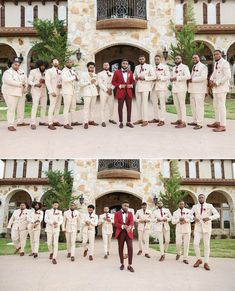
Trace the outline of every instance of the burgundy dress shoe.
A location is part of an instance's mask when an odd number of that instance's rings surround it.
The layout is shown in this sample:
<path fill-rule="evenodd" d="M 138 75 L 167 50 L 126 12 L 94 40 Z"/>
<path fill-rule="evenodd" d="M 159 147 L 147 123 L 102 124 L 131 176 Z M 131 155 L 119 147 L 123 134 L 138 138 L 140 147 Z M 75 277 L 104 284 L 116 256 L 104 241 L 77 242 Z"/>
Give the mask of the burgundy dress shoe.
<path fill-rule="evenodd" d="M 32 130 L 36 130 L 36 125 L 34 124 L 32 124 L 31 127 Z"/>
<path fill-rule="evenodd" d="M 139 120 L 133 123 L 135 125 L 139 125 L 143 123 L 143 121 L 141 120 Z"/>
<path fill-rule="evenodd" d="M 122 130 L 123 126 L 123 123 L 120 123 L 119 125 L 119 129 L 120 127 Z"/>
<path fill-rule="evenodd" d="M 76 122 L 72 122 L 71 125 L 72 126 L 80 126 L 84 124 L 82 123 Z"/>
<path fill-rule="evenodd" d="M 39 126 L 48 126 L 48 123 L 44 122 L 39 122 Z"/>
<path fill-rule="evenodd" d="M 117 124 L 117 122 L 113 120 L 109 120 L 109 123 L 116 124 Z"/>
<path fill-rule="evenodd" d="M 151 123 L 159 123 L 159 119 L 154 119 L 156 118 L 152 119 L 151 121 L 148 122 Z"/>
<path fill-rule="evenodd" d="M 159 121 L 158 125 L 156 126 L 161 126 L 165 125 L 165 122 L 163 121 Z"/>
<path fill-rule="evenodd" d="M 83 257 L 86 257 L 87 255 L 88 249 L 86 249 L 83 254 Z"/>
<path fill-rule="evenodd" d="M 193 127 L 194 130 L 198 130 L 203 128 L 203 126 L 199 125 L 195 125 L 197 126 Z"/>
<path fill-rule="evenodd" d="M 148 121 L 143 121 L 143 124 L 142 122 L 141 127 L 144 127 L 148 125 Z"/>
<path fill-rule="evenodd" d="M 226 131 L 226 127 L 224 126 L 218 126 L 218 127 L 213 129 L 214 132 L 225 132 Z"/>
<path fill-rule="evenodd" d="M 88 123 L 85 123 L 84 125 L 84 129 L 88 129 Z"/>
<path fill-rule="evenodd" d="M 34 253 L 30 253 L 29 256 L 34 256 Z"/>
<path fill-rule="evenodd" d="M 89 121 L 89 125 L 96 126 L 100 125 L 94 121 Z"/>
<path fill-rule="evenodd" d="M 68 253 L 67 256 L 67 258 L 70 258 L 71 257 L 71 253 Z"/>
<path fill-rule="evenodd" d="M 202 265 L 202 260 L 200 259 L 199 258 L 193 266 L 195 268 L 199 267 L 200 265 L 201 263 Z"/>
<path fill-rule="evenodd" d="M 126 124 L 127 127 L 133 128 L 135 127 L 131 124 L 133 123 L 128 122 Z"/>
<path fill-rule="evenodd" d="M 101 125 L 103 126 L 101 127 L 106 127 L 106 123 L 104 122 L 103 121 Z"/>
<path fill-rule="evenodd" d="M 147 258 L 151 258 L 149 254 L 145 254 L 146 259 Z"/>
<path fill-rule="evenodd" d="M 175 126 L 175 128 L 179 129 L 180 128 L 185 128 L 186 127 L 186 123 L 185 122 L 181 122 L 181 123 Z"/>
<path fill-rule="evenodd" d="M 188 260 L 184 259 L 183 262 L 183 263 L 188 264 L 189 264 Z"/>
<path fill-rule="evenodd" d="M 17 124 L 18 127 L 27 126 L 29 126 L 31 124 L 24 122 Z"/>
<path fill-rule="evenodd" d="M 90 254 L 89 259 L 91 261 L 93 261 L 93 258 Z"/>
<path fill-rule="evenodd" d="M 71 256 L 71 261 L 75 261 L 75 257 L 73 256 Z"/>
<path fill-rule="evenodd" d="M 58 264 L 57 263 L 56 259 L 52 259 L 52 263 L 54 264 Z"/>
<path fill-rule="evenodd" d="M 63 128 L 71 130 L 74 128 L 68 124 L 67 124 L 63 126 L 65 127 Z"/>
<path fill-rule="evenodd" d="M 24 256 L 25 254 L 26 253 L 22 252 L 21 251 L 20 256 Z"/>
<path fill-rule="evenodd" d="M 160 259 L 158 260 L 161 262 L 165 260 L 165 255 L 161 255 Z"/>
<path fill-rule="evenodd" d="M 62 127 L 63 125 L 62 124 L 58 122 L 55 122 L 54 121 L 53 126 Z"/>
<path fill-rule="evenodd" d="M 36 252 L 34 255 L 34 258 L 37 258 L 38 256 L 38 254 Z"/>
<path fill-rule="evenodd" d="M 124 270 L 124 265 L 123 264 L 120 266 L 120 270 Z"/>
<path fill-rule="evenodd" d="M 216 128 L 220 126 L 220 123 L 219 122 L 215 122 L 211 124 L 207 124 L 207 127 L 212 128 Z"/>
<path fill-rule="evenodd" d="M 178 120 L 174 122 L 171 122 L 172 125 L 177 125 L 181 123 L 183 121 L 180 120 Z"/>
<path fill-rule="evenodd" d="M 176 260 L 179 260 L 180 256 L 180 255 L 177 254 L 176 256 Z"/>
<path fill-rule="evenodd" d="M 8 129 L 10 131 L 16 131 L 15 127 L 13 126 L 9 126 Z"/>
<path fill-rule="evenodd" d="M 197 126 L 197 123 L 193 122 L 189 122 L 188 124 L 187 122 L 187 125 L 192 126 Z"/>
<path fill-rule="evenodd" d="M 134 270 L 132 266 L 128 266 L 127 268 L 130 272 L 134 272 Z"/>
<path fill-rule="evenodd" d="M 108 255 L 106 254 L 104 257 L 104 259 L 108 259 Z"/>
<path fill-rule="evenodd" d="M 141 255 L 142 253 L 142 251 L 138 251 L 137 255 Z"/>
<path fill-rule="evenodd" d="M 54 258 L 53 257 L 53 253 L 50 253 L 49 258 L 50 259 Z"/>
<path fill-rule="evenodd" d="M 204 269 L 208 271 L 210 271 L 210 267 L 209 267 L 208 263 L 204 263 Z"/>
<path fill-rule="evenodd" d="M 52 130 L 56 130 L 56 128 L 53 124 L 49 124 L 48 127 L 48 129 Z"/>

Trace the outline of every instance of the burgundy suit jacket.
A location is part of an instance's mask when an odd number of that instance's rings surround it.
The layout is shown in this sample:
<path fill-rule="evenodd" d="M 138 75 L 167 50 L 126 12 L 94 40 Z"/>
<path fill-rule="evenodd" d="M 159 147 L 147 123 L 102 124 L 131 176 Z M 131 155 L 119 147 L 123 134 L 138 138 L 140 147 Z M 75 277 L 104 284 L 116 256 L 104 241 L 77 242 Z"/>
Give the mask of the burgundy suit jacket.
<path fill-rule="evenodd" d="M 127 72 L 128 75 L 127 82 L 124 81 L 123 74 L 121 69 L 117 70 L 116 70 L 113 76 L 112 83 L 113 87 L 114 85 L 116 89 L 116 94 L 115 96 L 119 99 L 123 99 L 127 92 L 127 94 L 131 99 L 133 94 L 133 89 L 131 88 L 125 88 L 121 89 L 120 90 L 119 85 L 125 85 L 129 84 L 134 85 L 134 83 L 133 72 L 129 70 Z"/>
<path fill-rule="evenodd" d="M 134 225 L 134 218 L 132 212 L 128 211 L 127 219 L 125 224 L 123 222 L 122 216 L 122 212 L 121 210 L 117 212 L 116 211 L 114 218 L 114 225 L 116 229 L 115 236 L 115 238 L 117 238 L 122 230 L 122 225 L 126 225 L 129 226 L 133 227 Z M 133 239 L 133 231 L 129 231 L 131 232 L 127 232 L 128 236 L 132 239 Z"/>

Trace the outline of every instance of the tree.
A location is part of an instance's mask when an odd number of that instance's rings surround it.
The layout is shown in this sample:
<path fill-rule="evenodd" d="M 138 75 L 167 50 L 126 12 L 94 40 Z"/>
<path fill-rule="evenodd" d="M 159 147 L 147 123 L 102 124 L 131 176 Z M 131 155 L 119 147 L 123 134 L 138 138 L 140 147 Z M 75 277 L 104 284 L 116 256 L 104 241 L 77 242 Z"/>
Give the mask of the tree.
<path fill-rule="evenodd" d="M 176 42 L 175 44 L 171 43 L 169 50 L 170 56 L 174 59 L 176 55 L 180 55 L 182 58 L 183 63 L 187 64 L 191 70 L 193 65 L 192 62 L 192 57 L 194 53 L 198 53 L 203 49 L 203 45 L 201 44 L 199 45 L 195 40 L 195 36 L 197 29 L 194 15 L 193 2 L 192 0 L 188 0 L 186 4 L 183 4 L 187 6 L 186 7 L 185 19 L 185 23 L 179 31 L 176 29 L 175 24 L 171 21 L 171 26 L 175 34 L 176 38 Z"/>
<path fill-rule="evenodd" d="M 160 192 L 160 199 L 163 203 L 164 207 L 168 208 L 172 214 L 178 208 L 178 204 L 183 198 L 185 196 L 184 191 L 180 190 L 181 180 L 182 180 L 178 169 L 178 165 L 177 161 L 173 160 L 171 163 L 171 174 L 169 179 L 165 179 L 160 173 L 160 179 L 163 184 L 164 188 L 164 193 Z M 175 241 L 175 228 L 172 224 L 171 227 L 171 241 Z"/>
<path fill-rule="evenodd" d="M 51 208 L 53 201 L 58 201 L 60 205 L 60 210 L 64 211 L 68 209 L 71 202 L 73 202 L 79 198 L 79 197 L 72 194 L 73 183 L 73 179 L 71 171 L 63 171 L 65 172 L 57 171 L 49 171 L 45 173 L 48 179 L 49 187 L 49 189 L 44 193 L 45 197 L 44 202 L 46 208 Z"/>
<path fill-rule="evenodd" d="M 34 43 L 33 49 L 35 58 L 44 60 L 50 62 L 54 57 L 58 58 L 59 62 L 63 65 L 67 59 L 71 56 L 75 54 L 75 51 L 69 50 L 67 40 L 67 33 L 64 26 L 64 21 L 59 20 L 57 19 L 53 22 L 49 20 L 44 20 L 38 19 L 33 22 L 33 26 L 37 33 L 38 39 Z"/>

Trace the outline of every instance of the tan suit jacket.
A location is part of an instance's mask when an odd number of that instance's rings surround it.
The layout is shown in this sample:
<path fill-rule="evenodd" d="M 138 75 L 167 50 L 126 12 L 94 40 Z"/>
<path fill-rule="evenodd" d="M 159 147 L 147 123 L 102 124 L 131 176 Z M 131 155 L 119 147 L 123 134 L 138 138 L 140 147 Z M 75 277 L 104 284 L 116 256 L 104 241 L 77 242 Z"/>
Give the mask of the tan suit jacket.
<path fill-rule="evenodd" d="M 31 87 L 31 92 L 33 96 L 38 96 L 38 97 L 42 95 L 46 96 L 46 87 L 45 83 L 39 88 L 40 87 L 35 87 L 36 84 L 39 84 L 41 79 L 44 79 L 45 81 L 45 72 L 43 73 L 42 74 L 39 68 L 37 68 L 32 70 L 31 69 L 28 79 L 28 83 Z"/>
<path fill-rule="evenodd" d="M 143 71 L 141 71 L 141 65 L 137 65 L 135 68 L 134 74 L 134 78 L 139 77 L 144 77 L 144 80 L 137 80 L 136 83 L 135 91 L 139 93 L 144 92 L 150 92 L 152 89 L 152 81 L 157 78 L 156 77 L 154 70 L 152 66 L 148 64 L 144 64 L 143 67 Z"/>
<path fill-rule="evenodd" d="M 45 218 L 44 220 L 46 224 L 46 228 L 45 231 L 48 232 L 60 232 L 60 227 L 63 222 L 63 218 L 62 211 L 57 209 L 54 212 L 54 209 L 48 209 L 50 210 L 46 210 L 45 214 Z M 57 223 L 57 225 L 55 228 L 53 224 L 53 223 Z"/>
<path fill-rule="evenodd" d="M 106 218 L 106 213 L 99 215 L 99 224 L 102 225 L 102 233 L 105 234 L 112 234 L 113 232 L 114 215 L 110 213 L 108 213 L 108 217 L 109 217 L 111 221 L 107 221 Z"/>
<path fill-rule="evenodd" d="M 81 92 L 82 96 L 86 97 L 90 97 L 97 96 L 98 94 L 97 84 L 98 85 L 97 79 L 97 75 L 95 74 L 91 77 L 89 73 L 90 72 L 83 72 L 81 75 L 80 82 L 80 86 L 82 90 Z M 91 80 L 94 79 L 97 81 L 93 84 L 91 82 Z"/>
<path fill-rule="evenodd" d="M 169 222 L 171 221 L 172 217 L 171 213 L 170 213 L 169 209 L 165 208 L 162 208 L 162 216 L 160 209 L 158 209 L 154 210 L 153 215 L 153 220 L 155 224 L 156 222 L 156 231 L 161 232 L 163 231 L 163 227 L 166 231 L 169 230 L 170 230 Z M 165 221 L 164 223 L 163 219 L 167 219 L 166 223 Z M 158 219 L 162 220 L 159 222 L 156 220 Z"/>
<path fill-rule="evenodd" d="M 49 94 L 56 93 L 56 95 L 59 95 L 61 93 L 61 89 L 60 89 L 56 86 L 61 85 L 62 85 L 61 72 L 62 71 L 58 69 L 58 71 L 55 67 L 51 67 L 53 68 L 48 69 L 45 74 L 45 80 L 46 86 L 48 90 Z"/>
<path fill-rule="evenodd" d="M 225 93 L 229 92 L 229 88 L 231 76 L 231 71 L 230 66 L 228 62 L 222 58 L 218 61 L 217 70 L 216 67 L 216 63 L 215 63 L 213 72 L 210 78 L 210 80 L 214 81 L 217 85 L 216 87 L 213 87 L 213 93 Z"/>
<path fill-rule="evenodd" d="M 76 80 L 78 80 L 78 77 L 76 73 L 73 69 L 68 69 L 66 66 L 62 71 L 61 75 L 62 81 L 62 94 L 65 95 L 74 95 L 75 92 Z"/>
<path fill-rule="evenodd" d="M 28 215 L 27 219 L 28 219 L 29 224 L 28 225 L 28 230 L 40 230 L 41 228 L 41 223 L 43 219 L 43 212 L 44 211 L 40 210 L 35 211 L 34 209 L 30 209 Z M 37 221 L 39 221 L 39 223 L 34 223 Z"/>
<path fill-rule="evenodd" d="M 18 209 L 14 211 L 8 223 L 7 228 L 11 228 L 15 230 L 27 230 L 28 226 L 28 221 L 27 216 L 28 218 L 29 211 L 28 209 L 24 209 L 21 215 L 21 209 Z"/>
<path fill-rule="evenodd" d="M 160 63 L 157 67 L 157 69 L 155 65 L 155 67 L 156 81 L 153 82 L 154 88 L 153 86 L 153 91 L 167 91 L 168 89 L 169 82 L 170 78 L 170 71 L 167 65 L 162 64 Z"/>
<path fill-rule="evenodd" d="M 152 217 L 152 212 L 150 210 L 146 209 L 145 214 L 143 210 L 144 209 L 140 209 L 136 211 L 135 219 L 138 224 L 138 231 L 149 230 L 150 230 L 150 226 Z M 140 220 L 147 220 L 147 222 L 143 223 L 140 222 Z"/>
<path fill-rule="evenodd" d="M 173 214 L 172 220 L 172 224 L 175 224 L 176 226 L 176 233 L 183 234 L 187 233 L 190 234 L 191 232 L 191 222 L 193 222 L 193 217 L 190 210 L 185 208 L 183 208 L 181 213 L 181 209 L 177 209 Z M 180 218 L 184 218 L 186 222 L 184 224 L 180 224 Z"/>
<path fill-rule="evenodd" d="M 72 212 L 70 209 L 64 212 L 64 217 L 62 226 L 62 230 L 68 232 L 75 232 L 79 231 L 80 227 L 80 215 L 78 210 L 74 210 L 73 212 L 73 216 L 72 217 Z"/>
<path fill-rule="evenodd" d="M 10 68 L 3 73 L 2 82 L 2 91 L 3 95 L 9 95 L 21 97 L 24 92 L 23 84 L 25 83 L 25 76 L 21 70 L 16 71 L 12 68 Z"/>
<path fill-rule="evenodd" d="M 207 93 L 208 89 L 207 88 L 207 84 L 208 70 L 207 66 L 200 62 L 198 62 L 193 68 L 191 73 L 191 77 L 192 81 L 188 84 L 188 92 L 191 93 L 199 93 L 203 94 Z"/>
<path fill-rule="evenodd" d="M 172 84 L 172 92 L 175 93 L 187 92 L 187 79 L 188 81 L 191 77 L 190 72 L 188 66 L 185 65 L 181 63 L 179 66 L 174 66 L 172 76 L 175 77 L 176 77 L 176 81 L 173 81 Z M 176 68 L 178 67 L 178 69 Z"/>
<path fill-rule="evenodd" d="M 100 95 L 106 95 L 108 89 L 113 89 L 115 88 L 112 84 L 113 73 L 109 71 L 107 75 L 107 71 L 104 70 L 97 74 L 98 80 L 98 85 L 100 89 Z"/>
<path fill-rule="evenodd" d="M 87 232 L 89 230 L 94 230 L 95 232 L 95 228 L 98 224 L 98 216 L 96 214 L 92 213 L 91 217 L 87 212 L 87 214 L 83 216 L 82 220 L 83 228 L 83 232 Z M 90 222 L 90 225 L 87 225 L 86 223 L 87 221 Z"/>

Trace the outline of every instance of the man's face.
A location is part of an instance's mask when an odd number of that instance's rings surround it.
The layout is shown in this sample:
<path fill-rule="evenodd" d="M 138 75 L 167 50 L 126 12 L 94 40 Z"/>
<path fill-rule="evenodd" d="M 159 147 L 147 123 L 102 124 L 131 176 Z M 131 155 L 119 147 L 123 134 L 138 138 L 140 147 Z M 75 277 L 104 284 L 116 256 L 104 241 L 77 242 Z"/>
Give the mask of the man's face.
<path fill-rule="evenodd" d="M 155 64 L 158 65 L 160 64 L 161 60 L 159 57 L 155 57 Z"/>
<path fill-rule="evenodd" d="M 39 68 L 41 72 L 44 72 L 46 68 L 44 64 L 39 67 Z"/>
<path fill-rule="evenodd" d="M 127 212 L 129 208 L 129 204 L 127 203 L 123 203 L 122 205 L 122 209 Z"/>
<path fill-rule="evenodd" d="M 95 69 L 95 66 L 93 65 L 89 65 L 88 70 L 88 72 L 94 73 Z"/>
<path fill-rule="evenodd" d="M 25 203 L 21 203 L 20 206 L 20 210 L 24 210 L 26 207 Z"/>
<path fill-rule="evenodd" d="M 197 55 L 193 55 L 192 60 L 194 64 L 197 64 L 200 60 L 199 56 Z"/>
<path fill-rule="evenodd" d="M 145 62 L 145 57 L 139 57 L 139 62 L 142 66 Z"/>
<path fill-rule="evenodd" d="M 68 60 L 66 63 L 66 67 L 70 68 L 68 69 L 72 68 L 73 64 L 73 61 L 72 60 Z"/>
<path fill-rule="evenodd" d="M 128 69 L 128 67 L 129 63 L 127 61 L 123 61 L 121 64 L 121 65 L 124 70 Z"/>
<path fill-rule="evenodd" d="M 162 209 L 161 208 L 163 207 L 163 203 L 162 202 L 158 202 L 158 208 Z"/>
<path fill-rule="evenodd" d="M 92 209 L 94 208 L 88 208 L 88 213 L 91 214 L 92 214 L 94 210 Z"/>
<path fill-rule="evenodd" d="M 217 52 L 214 52 L 214 57 L 215 61 L 216 61 L 220 60 L 222 56 L 220 52 L 219 51 L 215 51 Z"/>
<path fill-rule="evenodd" d="M 108 213 L 109 211 L 109 207 L 104 207 L 104 213 Z"/>
<path fill-rule="evenodd" d="M 58 209 L 59 208 L 59 204 L 57 203 L 53 203 L 53 209 Z"/>
<path fill-rule="evenodd" d="M 13 69 L 17 71 L 18 71 L 20 67 L 20 63 L 13 63 L 12 66 Z"/>
<path fill-rule="evenodd" d="M 108 71 L 110 67 L 109 63 L 105 62 L 103 65 L 103 69 L 106 71 Z"/>
<path fill-rule="evenodd" d="M 35 208 L 35 210 L 38 210 L 40 208 L 38 203 L 37 205 L 36 203 Z"/>
<path fill-rule="evenodd" d="M 52 63 L 54 67 L 58 67 L 59 65 L 59 61 L 56 59 L 54 59 Z"/>
<path fill-rule="evenodd" d="M 147 209 L 147 205 L 142 205 L 142 209 L 145 210 Z"/>
<path fill-rule="evenodd" d="M 181 63 L 182 61 L 182 60 L 180 56 L 176 56 L 175 59 L 175 64 L 177 65 Z"/>
<path fill-rule="evenodd" d="M 76 207 L 76 206 L 73 202 L 70 206 L 70 209 L 74 210 Z"/>
<path fill-rule="evenodd" d="M 182 200 L 180 203 L 179 201 L 179 208 L 182 209 L 184 208 L 185 204 Z"/>
<path fill-rule="evenodd" d="M 205 200 L 205 196 L 203 195 L 199 195 L 198 199 L 200 204 L 203 204 Z"/>

